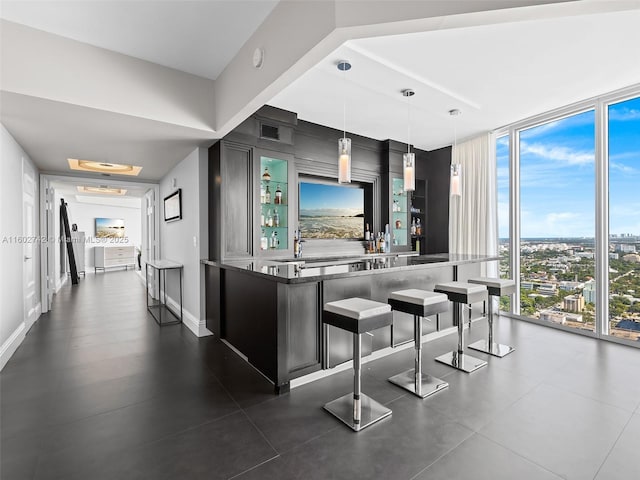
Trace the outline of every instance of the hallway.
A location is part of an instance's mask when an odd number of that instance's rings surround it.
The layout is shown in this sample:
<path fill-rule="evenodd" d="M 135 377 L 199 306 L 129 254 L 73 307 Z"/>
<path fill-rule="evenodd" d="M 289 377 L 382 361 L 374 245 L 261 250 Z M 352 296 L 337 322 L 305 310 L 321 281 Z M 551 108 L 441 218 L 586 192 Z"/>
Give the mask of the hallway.
<path fill-rule="evenodd" d="M 578 478 L 629 479 L 640 474 L 633 454 L 640 442 L 640 351 L 502 317 L 496 335 L 518 349 L 505 359 L 488 359 L 490 366 L 468 376 L 431 360 L 454 345 L 453 335 L 425 344 L 425 370 L 447 379 L 451 388 L 422 402 L 389 384 L 385 378 L 410 366 L 413 353 L 410 349 L 366 364 L 362 390 L 394 409 L 392 418 L 355 435 L 322 410 L 323 403 L 351 390 L 350 370 L 293 390 L 290 394 L 274 397 L 270 383 L 221 343 L 212 337 L 198 339 L 182 325 L 159 327 L 146 312 L 143 285 L 132 271 L 88 275 L 77 288 L 66 285 L 55 298 L 53 311 L 41 317 L 1 374 L 1 479 L 179 479 L 204 478 L 281 479 L 298 478 L 443 479 L 447 478 L 536 479 Z M 472 329 L 472 339 L 479 338 L 484 329 L 478 324 Z"/>

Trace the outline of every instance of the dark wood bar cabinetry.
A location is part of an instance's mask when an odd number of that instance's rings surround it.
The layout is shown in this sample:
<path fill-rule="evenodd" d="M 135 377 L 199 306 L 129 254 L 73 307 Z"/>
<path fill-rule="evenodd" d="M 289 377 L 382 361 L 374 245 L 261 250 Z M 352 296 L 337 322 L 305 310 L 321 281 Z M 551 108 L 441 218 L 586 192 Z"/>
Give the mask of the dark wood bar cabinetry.
<path fill-rule="evenodd" d="M 369 258 L 335 259 L 308 259 L 303 262 L 280 262 L 269 260 L 254 260 L 219 262 L 205 261 L 207 297 L 207 328 L 236 348 L 254 366 L 275 384 L 276 393 L 288 390 L 290 381 L 324 368 L 330 368 L 350 360 L 352 355 L 351 337 L 332 327 L 323 330 L 321 319 L 323 305 L 327 302 L 357 296 L 385 302 L 392 291 L 410 288 L 432 289 L 436 283 L 479 275 L 481 262 L 498 260 L 496 257 L 445 255 L 417 256 L 380 256 Z M 363 354 L 387 349 L 411 341 L 413 337 L 413 318 L 407 314 L 394 311 L 394 325 L 373 332 L 364 346 Z M 441 329 L 452 328 L 452 315 L 448 313 L 441 315 Z M 427 335 L 435 332 L 435 324 L 425 318 L 425 331 Z"/>

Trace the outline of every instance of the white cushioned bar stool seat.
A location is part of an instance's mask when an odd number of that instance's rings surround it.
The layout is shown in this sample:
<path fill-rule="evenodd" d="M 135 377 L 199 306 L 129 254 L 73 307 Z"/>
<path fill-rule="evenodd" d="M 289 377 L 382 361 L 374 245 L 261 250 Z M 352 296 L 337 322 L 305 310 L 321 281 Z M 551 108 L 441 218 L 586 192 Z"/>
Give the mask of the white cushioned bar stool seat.
<path fill-rule="evenodd" d="M 415 359 L 413 368 L 393 376 L 387 380 L 401 387 L 422 398 L 432 395 L 448 387 L 448 383 L 438 378 L 422 372 L 422 317 L 439 314 L 448 311 L 448 299 L 445 294 L 416 289 L 409 289 L 392 292 L 389 296 L 389 303 L 394 310 L 414 315 L 414 337 Z"/>
<path fill-rule="evenodd" d="M 436 361 L 446 364 L 464 372 L 469 373 L 487 365 L 485 361 L 471 356 L 464 353 L 464 326 L 462 310 L 464 304 L 472 305 L 470 304 L 481 301 L 486 301 L 488 292 L 486 286 L 482 285 L 455 281 L 442 283 L 435 286 L 434 291 L 440 293 L 446 294 L 449 300 L 454 303 L 453 320 L 458 329 L 458 346 L 457 350 L 447 353 L 436 358 Z"/>
<path fill-rule="evenodd" d="M 493 298 L 489 298 L 488 303 L 487 315 L 488 323 L 488 334 L 487 339 L 483 339 L 473 343 L 468 346 L 469 348 L 501 358 L 513 352 L 514 348 L 510 346 L 494 342 L 493 331 L 493 320 L 494 316 L 493 307 Z M 511 294 L 516 293 L 516 286 L 514 280 L 485 277 L 478 277 L 467 280 L 470 283 L 487 286 L 489 297 L 498 297 Z"/>
<path fill-rule="evenodd" d="M 391 415 L 392 411 L 361 392 L 361 335 L 376 329 L 391 325 L 393 320 L 391 305 L 357 297 L 325 303 L 323 314 L 323 323 L 351 332 L 353 336 L 353 355 L 354 385 L 353 392 L 345 395 L 324 405 L 324 409 L 333 415 L 355 431 L 359 431 Z"/>
<path fill-rule="evenodd" d="M 485 277 L 478 277 L 476 278 L 471 278 L 466 281 L 469 283 L 483 285 L 487 287 L 489 296 L 497 296 L 508 295 L 516 292 L 516 285 L 514 280 L 509 279 L 505 279 Z"/>

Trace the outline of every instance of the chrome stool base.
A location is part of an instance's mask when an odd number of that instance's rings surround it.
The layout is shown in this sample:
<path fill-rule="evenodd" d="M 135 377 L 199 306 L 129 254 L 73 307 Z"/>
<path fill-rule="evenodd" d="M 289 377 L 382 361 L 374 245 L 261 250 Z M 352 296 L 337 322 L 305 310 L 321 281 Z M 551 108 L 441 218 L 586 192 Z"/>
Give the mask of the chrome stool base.
<path fill-rule="evenodd" d="M 407 390 L 417 396 L 423 399 L 440 391 L 448 387 L 448 383 L 440 379 L 424 373 L 419 376 L 419 381 L 416 377 L 414 368 L 406 371 L 389 378 L 388 380 L 392 383 Z"/>
<path fill-rule="evenodd" d="M 324 405 L 324 409 L 340 420 L 356 432 L 361 430 L 391 415 L 392 411 L 376 401 L 364 394 L 360 393 L 361 414 L 359 423 L 354 422 L 354 393 L 349 393 Z"/>
<path fill-rule="evenodd" d="M 468 345 L 468 348 L 485 353 L 489 354 L 493 356 L 501 358 L 511 353 L 516 349 L 508 345 L 501 344 L 493 342 L 491 344 L 486 340 L 483 339 Z"/>
<path fill-rule="evenodd" d="M 435 358 L 436 361 L 445 364 L 462 371 L 469 373 L 473 372 L 487 365 L 486 361 L 456 351 L 452 351 Z"/>

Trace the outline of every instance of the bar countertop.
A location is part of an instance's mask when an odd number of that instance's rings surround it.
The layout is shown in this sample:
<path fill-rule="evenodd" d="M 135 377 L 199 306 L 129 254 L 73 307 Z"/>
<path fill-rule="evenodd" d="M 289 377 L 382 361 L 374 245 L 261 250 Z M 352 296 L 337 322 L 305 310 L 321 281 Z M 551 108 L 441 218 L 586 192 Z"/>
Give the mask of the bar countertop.
<path fill-rule="evenodd" d="M 313 282 L 331 279 L 398 271 L 440 267 L 499 260 L 500 256 L 482 255 L 454 254 L 444 254 L 412 255 L 403 254 L 371 255 L 364 257 L 346 257 L 297 259 L 293 260 L 282 260 L 252 259 L 220 262 L 202 259 L 203 264 L 225 269 L 252 273 L 260 277 L 283 283 L 291 284 Z"/>

